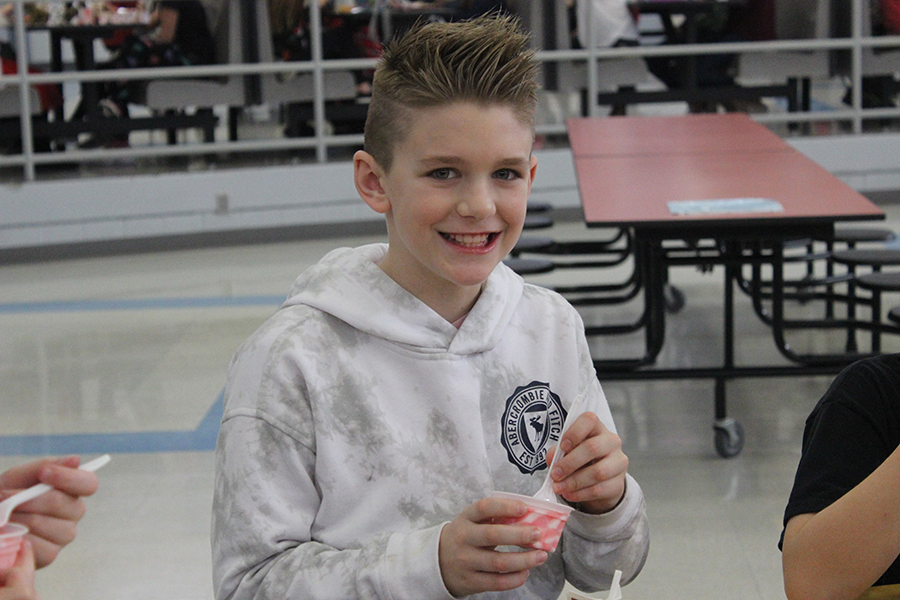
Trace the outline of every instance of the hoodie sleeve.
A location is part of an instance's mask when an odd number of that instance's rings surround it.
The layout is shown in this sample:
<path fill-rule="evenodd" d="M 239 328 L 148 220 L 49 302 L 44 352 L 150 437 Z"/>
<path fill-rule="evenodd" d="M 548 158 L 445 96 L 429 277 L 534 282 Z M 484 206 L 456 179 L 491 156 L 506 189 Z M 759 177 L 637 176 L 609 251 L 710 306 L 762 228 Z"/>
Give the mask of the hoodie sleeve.
<path fill-rule="evenodd" d="M 622 585 L 632 581 L 644 566 L 649 549 L 649 531 L 644 500 L 641 488 L 630 475 L 626 475 L 626 493 L 621 503 L 612 512 L 596 515 L 574 511 L 568 521 L 563 535 L 562 548 L 567 580 L 580 590 L 590 592 L 609 588 L 615 571 L 622 571 Z"/>
<path fill-rule="evenodd" d="M 281 600 L 288 598 L 351 600 L 356 598 L 379 599 L 453 599 L 443 585 L 438 562 L 438 544 L 442 524 L 422 531 L 373 535 L 362 547 L 341 550 L 313 540 L 312 534 L 319 499 L 314 478 L 315 454 L 272 417 L 257 410 L 239 409 L 227 413 L 223 421 L 217 448 L 216 478 L 212 522 L 212 541 L 215 596 L 217 600 Z"/>
<path fill-rule="evenodd" d="M 609 588 L 615 571 L 622 570 L 622 584 L 626 584 L 635 578 L 642 569 L 649 551 L 649 530 L 643 493 L 638 483 L 630 475 L 626 475 L 626 492 L 620 504 L 610 512 L 598 515 L 574 511 L 568 521 L 562 537 L 562 548 L 567 580 L 579 589 L 588 592 Z M 607 428 L 614 432 L 616 428 L 604 393 L 595 373 L 586 340 L 582 337 L 579 341 L 584 394 L 588 402 L 588 409 L 596 413 Z"/>

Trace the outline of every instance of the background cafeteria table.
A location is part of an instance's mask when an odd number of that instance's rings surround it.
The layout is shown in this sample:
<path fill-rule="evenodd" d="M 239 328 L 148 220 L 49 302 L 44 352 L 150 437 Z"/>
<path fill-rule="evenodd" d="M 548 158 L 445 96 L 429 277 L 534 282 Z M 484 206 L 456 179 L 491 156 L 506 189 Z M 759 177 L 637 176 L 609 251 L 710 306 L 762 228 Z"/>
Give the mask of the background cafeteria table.
<path fill-rule="evenodd" d="M 736 366 L 734 355 L 734 282 L 744 264 L 772 266 L 772 325 L 774 341 L 783 355 L 796 362 L 798 357 L 786 353 L 783 322 L 784 296 L 784 243 L 800 238 L 825 239 L 833 234 L 835 222 L 884 219 L 882 210 L 745 114 L 713 114 L 670 117 L 627 117 L 570 119 L 567 123 L 586 223 L 590 227 L 622 227 L 630 229 L 635 240 L 634 261 L 642 287 L 645 352 L 642 357 L 594 361 L 601 380 L 707 378 L 715 380 L 715 445 L 722 457 L 736 456 L 743 447 L 743 427 L 726 413 L 726 381 L 733 378 L 835 373 L 854 357 L 849 355 L 809 364 Z M 725 265 L 723 349 L 721 364 L 710 367 L 652 368 L 665 340 L 665 287 L 670 266 L 708 266 L 714 264 Z M 761 204 L 774 200 L 784 209 L 776 212 L 730 212 L 726 207 L 737 198 Z M 698 201 L 712 212 L 673 214 L 671 201 Z"/>

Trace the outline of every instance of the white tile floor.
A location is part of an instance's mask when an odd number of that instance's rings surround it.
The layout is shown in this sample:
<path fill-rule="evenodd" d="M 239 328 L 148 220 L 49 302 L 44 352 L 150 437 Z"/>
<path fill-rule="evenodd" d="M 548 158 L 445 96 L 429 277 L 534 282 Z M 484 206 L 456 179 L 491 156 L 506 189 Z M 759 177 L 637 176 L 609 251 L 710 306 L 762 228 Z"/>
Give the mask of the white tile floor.
<path fill-rule="evenodd" d="M 228 362 L 236 346 L 273 311 L 299 271 L 335 246 L 381 239 L 376 236 L 52 262 L 0 267 L 0 469 L 24 460 L 21 448 L 37 454 L 77 451 L 88 457 L 110 451 L 115 459 L 100 472 L 101 490 L 88 503 L 78 540 L 50 567 L 39 573 L 38 586 L 44 600 L 209 600 L 212 596 L 208 535 L 216 409 Z M 625 600 L 693 599 L 772 600 L 783 598 L 778 541 L 782 511 L 791 485 L 805 417 L 832 377 L 739 380 L 728 385 L 729 411 L 747 430 L 744 453 L 730 461 L 716 457 L 712 441 L 713 387 L 706 381 L 609 382 L 605 386 L 636 478 L 642 483 L 648 502 L 652 533 L 651 555 L 641 576 L 624 590 Z M 703 275 L 690 268 L 675 270 L 672 281 L 687 294 L 686 309 L 670 318 L 668 341 L 660 362 L 683 365 L 709 364 L 716 356 L 720 325 L 721 271 Z M 739 298 L 739 361 L 779 361 L 767 332 Z M 562 223 L 551 233 L 558 237 L 584 237 L 588 232 L 578 223 Z M 586 312 L 586 319 L 617 319 L 632 308 Z M 595 351 L 630 349 L 628 340 L 595 341 Z M 801 338 L 800 344 L 822 344 L 832 340 L 824 333 Z M 900 229 L 900 207 L 888 206 L 890 225 Z M 900 350 L 893 338 L 885 349 Z"/>

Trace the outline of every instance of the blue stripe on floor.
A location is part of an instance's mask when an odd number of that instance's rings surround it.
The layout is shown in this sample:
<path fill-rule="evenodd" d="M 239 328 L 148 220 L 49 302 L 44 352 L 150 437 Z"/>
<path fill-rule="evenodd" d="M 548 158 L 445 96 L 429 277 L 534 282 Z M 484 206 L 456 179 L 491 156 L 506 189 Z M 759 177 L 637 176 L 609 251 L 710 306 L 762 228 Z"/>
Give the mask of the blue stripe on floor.
<path fill-rule="evenodd" d="M 208 451 L 214 449 L 220 422 L 223 414 L 224 396 L 222 391 L 197 428 L 191 431 L 166 431 L 78 434 L 0 436 L 0 456 L 111 453 L 138 453 L 192 451 Z M 47 312 L 126 310 L 262 306 L 280 306 L 284 300 L 284 296 L 231 296 L 227 297 L 199 297 L 104 300 L 84 300 L 14 303 L 0 303 L 0 314 L 38 313 Z"/>
<path fill-rule="evenodd" d="M 224 390 L 216 400 L 195 430 L 189 431 L 132 432 L 116 433 L 37 435 L 5 436 L 0 437 L 0 456 L 56 455 L 107 453 L 139 453 L 197 451 L 210 451 L 214 449 L 224 407 Z"/>
<path fill-rule="evenodd" d="M 218 297 L 149 298 L 110 300 L 82 300 L 12 303 L 0 303 L 0 314 L 78 311 L 129 310 L 142 309 L 199 308 L 262 306 L 278 306 L 282 304 L 285 296 L 224 296 Z"/>

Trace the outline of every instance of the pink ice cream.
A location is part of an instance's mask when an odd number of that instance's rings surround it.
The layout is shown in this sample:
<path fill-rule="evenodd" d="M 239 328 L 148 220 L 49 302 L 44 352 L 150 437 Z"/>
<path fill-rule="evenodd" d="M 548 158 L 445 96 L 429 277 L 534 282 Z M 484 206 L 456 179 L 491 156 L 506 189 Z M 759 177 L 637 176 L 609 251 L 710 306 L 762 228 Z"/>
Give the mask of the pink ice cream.
<path fill-rule="evenodd" d="M 551 502 L 517 494 L 502 492 L 493 492 L 492 496 L 512 499 L 524 502 L 529 509 L 524 516 L 517 518 L 508 518 L 498 521 L 503 524 L 530 525 L 537 527 L 541 532 L 541 539 L 526 547 L 551 552 L 555 551 L 560 539 L 567 520 L 573 508 L 556 502 Z"/>

